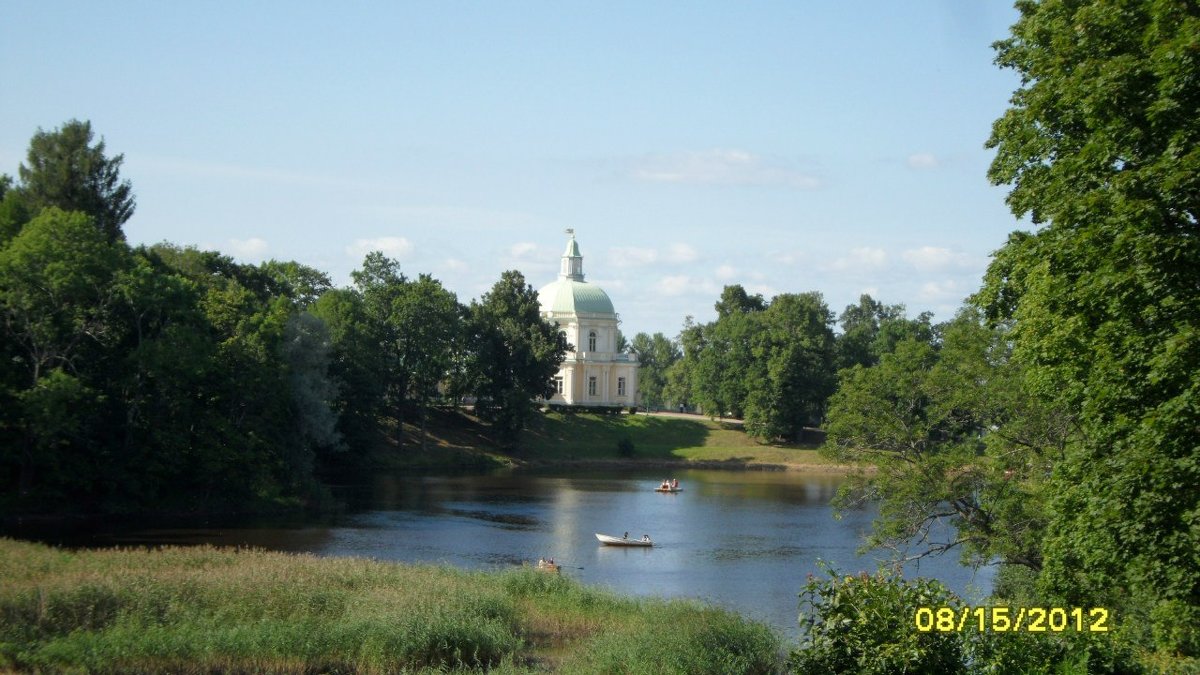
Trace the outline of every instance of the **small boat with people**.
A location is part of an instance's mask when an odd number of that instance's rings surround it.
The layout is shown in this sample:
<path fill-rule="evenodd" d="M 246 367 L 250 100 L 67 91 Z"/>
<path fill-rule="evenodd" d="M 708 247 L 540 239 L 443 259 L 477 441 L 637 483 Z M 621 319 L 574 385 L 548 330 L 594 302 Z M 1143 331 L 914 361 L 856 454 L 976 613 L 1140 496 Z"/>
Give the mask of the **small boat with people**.
<path fill-rule="evenodd" d="M 618 537 L 597 533 L 595 535 L 598 540 L 603 544 L 613 546 L 653 547 L 653 543 L 648 534 L 643 534 L 640 539 L 630 539 L 628 532 L 625 532 L 623 537 Z"/>
<path fill-rule="evenodd" d="M 553 558 L 548 559 L 542 558 L 538 560 L 535 570 L 536 569 L 539 571 L 556 574 L 560 573 L 561 567 L 555 563 Z"/>
<path fill-rule="evenodd" d="M 679 485 L 678 479 L 664 479 L 659 486 L 655 488 L 655 492 L 672 493 L 676 493 L 682 491 L 682 489 Z"/>

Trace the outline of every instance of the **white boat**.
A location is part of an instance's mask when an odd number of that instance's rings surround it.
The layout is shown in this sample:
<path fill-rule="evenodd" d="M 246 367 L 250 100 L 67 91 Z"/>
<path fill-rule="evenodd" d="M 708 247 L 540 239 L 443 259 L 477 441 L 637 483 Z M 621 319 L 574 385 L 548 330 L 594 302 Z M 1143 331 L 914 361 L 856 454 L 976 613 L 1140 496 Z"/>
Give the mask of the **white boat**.
<path fill-rule="evenodd" d="M 618 537 L 597 533 L 594 535 L 602 544 L 616 546 L 650 547 L 654 545 L 647 534 L 640 539 L 629 539 L 628 536 L 622 537 Z"/>
<path fill-rule="evenodd" d="M 655 492 L 670 493 L 675 493 L 680 492 L 684 489 L 680 487 L 665 487 L 661 485 L 655 488 Z"/>

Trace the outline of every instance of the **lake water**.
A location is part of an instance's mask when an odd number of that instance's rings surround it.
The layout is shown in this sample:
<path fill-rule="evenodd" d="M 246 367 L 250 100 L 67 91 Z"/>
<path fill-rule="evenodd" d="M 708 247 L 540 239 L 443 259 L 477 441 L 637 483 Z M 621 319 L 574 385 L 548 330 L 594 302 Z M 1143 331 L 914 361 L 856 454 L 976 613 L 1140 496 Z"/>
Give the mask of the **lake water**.
<path fill-rule="evenodd" d="M 347 514 L 324 524 L 258 525 L 122 529 L 97 534 L 91 543 L 252 545 L 275 550 L 311 552 L 322 556 L 358 556 L 394 561 L 444 563 L 468 569 L 500 569 L 551 557 L 564 566 L 564 573 L 585 583 L 605 586 L 626 595 L 700 598 L 774 625 L 787 639 L 798 637 L 798 593 L 809 573 L 821 574 L 817 561 L 826 561 L 849 573 L 874 570 L 881 555 L 856 556 L 855 551 L 874 514 L 871 508 L 846 512 L 835 520 L 830 502 L 843 478 L 837 475 L 782 472 L 688 470 L 673 472 L 684 491 L 670 495 L 652 491 L 667 474 L 642 471 L 585 471 L 454 476 L 379 476 L 371 485 L 338 487 L 335 492 L 351 506 Z M 906 570 L 907 575 L 939 578 L 957 592 L 978 601 L 991 589 L 992 571 L 986 568 L 976 573 L 959 565 L 953 556 L 931 557 Z M 600 546 L 595 532 L 621 536 L 627 530 L 631 538 L 649 534 L 656 545 L 652 549 Z"/>

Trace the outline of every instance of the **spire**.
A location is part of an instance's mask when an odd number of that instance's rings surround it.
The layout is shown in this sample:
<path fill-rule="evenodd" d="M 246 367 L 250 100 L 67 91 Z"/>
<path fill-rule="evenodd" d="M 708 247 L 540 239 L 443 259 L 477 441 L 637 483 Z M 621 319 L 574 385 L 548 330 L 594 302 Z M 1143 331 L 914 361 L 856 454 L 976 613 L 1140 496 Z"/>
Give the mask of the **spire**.
<path fill-rule="evenodd" d="M 584 277 L 582 263 L 582 256 L 575 240 L 573 228 L 569 228 L 565 231 L 570 237 L 566 249 L 562 257 L 560 272 L 560 278 L 569 279 L 576 281 L 583 281 Z"/>

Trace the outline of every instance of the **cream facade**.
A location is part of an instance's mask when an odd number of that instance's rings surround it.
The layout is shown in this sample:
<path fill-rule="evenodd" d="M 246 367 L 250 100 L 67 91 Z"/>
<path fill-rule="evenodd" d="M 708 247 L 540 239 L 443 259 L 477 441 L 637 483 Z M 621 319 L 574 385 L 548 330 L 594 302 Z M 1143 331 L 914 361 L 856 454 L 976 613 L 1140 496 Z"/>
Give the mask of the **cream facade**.
<path fill-rule="evenodd" d="M 558 279 L 538 290 L 542 318 L 558 325 L 576 351 L 568 353 L 555 379 L 555 393 L 547 402 L 554 404 L 585 406 L 628 407 L 638 406 L 638 363 L 636 355 L 617 352 L 617 335 L 619 318 L 607 294 L 599 287 L 584 280 L 581 254 L 573 232 L 568 230 L 570 237 L 563 255 Z"/>

